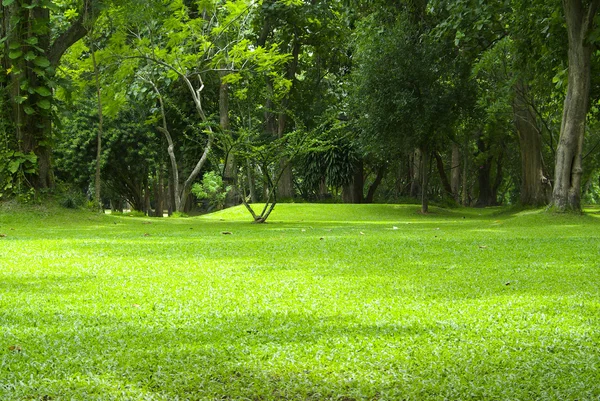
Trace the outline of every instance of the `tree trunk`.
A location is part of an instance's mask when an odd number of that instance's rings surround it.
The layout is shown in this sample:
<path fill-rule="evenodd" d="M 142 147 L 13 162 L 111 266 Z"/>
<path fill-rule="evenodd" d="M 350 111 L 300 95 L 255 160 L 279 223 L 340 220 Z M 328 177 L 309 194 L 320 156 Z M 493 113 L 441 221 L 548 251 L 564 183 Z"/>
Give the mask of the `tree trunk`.
<path fill-rule="evenodd" d="M 476 207 L 484 207 L 496 205 L 496 201 L 491 180 L 491 172 L 493 161 L 493 156 L 488 156 L 484 161 L 482 165 L 479 166 L 478 173 L 479 192 Z M 484 154 L 487 150 L 486 144 L 480 136 L 477 140 L 478 151 Z"/>
<path fill-rule="evenodd" d="M 157 172 L 155 184 L 155 217 L 163 217 L 163 213 L 165 204 L 164 187 L 163 168 L 162 163 L 157 167 Z"/>
<path fill-rule="evenodd" d="M 411 181 L 410 196 L 416 198 L 421 192 L 421 186 L 420 182 L 422 179 L 422 168 L 421 170 L 422 162 L 422 153 L 420 149 L 415 149 L 413 153 L 410 158 L 411 160 L 410 170 L 411 174 Z"/>
<path fill-rule="evenodd" d="M 150 182 L 145 182 L 144 185 L 144 204 L 143 211 L 147 216 L 151 216 L 151 198 L 150 194 L 151 190 L 150 186 Z"/>
<path fill-rule="evenodd" d="M 502 151 L 498 157 L 497 156 L 496 163 L 496 174 L 492 188 L 492 198 L 494 201 L 494 205 L 499 205 L 498 196 L 498 191 L 503 180 L 503 157 L 504 155 Z"/>
<path fill-rule="evenodd" d="M 234 206 L 238 204 L 238 195 L 236 189 L 236 182 L 237 166 L 234 154 L 233 154 L 230 148 L 226 156 L 223 178 L 223 183 L 225 187 L 229 186 L 231 189 L 226 195 L 224 206 L 226 208 Z M 229 89 L 228 84 L 223 82 L 223 78 L 228 74 L 225 72 L 221 72 L 220 75 L 221 81 L 219 91 L 219 104 L 220 126 L 222 133 L 225 135 L 231 136 L 230 128 L 229 107 Z"/>
<path fill-rule="evenodd" d="M 278 195 L 279 199 L 294 199 L 294 186 L 292 170 L 291 166 L 287 158 L 282 158 L 279 163 L 279 167 L 282 171 L 281 177 L 276 190 Z"/>
<path fill-rule="evenodd" d="M 421 197 L 421 213 L 426 214 L 428 213 L 428 205 L 429 201 L 428 196 L 429 171 L 429 165 L 430 155 L 428 150 L 425 148 L 421 150 L 422 158 L 421 156 L 422 164 L 421 168 L 422 174 Z"/>
<path fill-rule="evenodd" d="M 447 175 L 445 171 L 444 164 L 441 156 L 438 151 L 434 152 L 434 156 L 436 160 L 436 164 L 440 177 L 442 184 L 447 195 L 452 197 L 454 195 L 453 194 L 450 182 Z"/>
<path fill-rule="evenodd" d="M 360 161 L 355 168 L 352 180 L 350 183 L 343 187 L 342 194 L 342 199 L 344 203 L 349 203 L 358 204 L 363 203 L 364 174 L 364 167 L 362 161 Z"/>
<path fill-rule="evenodd" d="M 460 200 L 460 171 L 461 163 L 460 159 L 461 157 L 460 152 L 460 148 L 455 142 L 452 145 L 451 171 L 451 189 L 454 200 L 458 203 Z"/>
<path fill-rule="evenodd" d="M 368 191 L 367 196 L 363 202 L 369 204 L 373 203 L 375 193 L 377 189 L 380 185 L 384 177 L 386 172 L 386 166 L 382 166 L 377 169 L 377 173 L 376 177 L 374 181 L 370 186 Z"/>
<path fill-rule="evenodd" d="M 329 190 L 325 178 L 322 178 L 319 184 L 318 195 L 318 200 L 324 200 L 331 197 L 329 193 Z"/>
<path fill-rule="evenodd" d="M 30 177 L 30 182 L 35 189 L 53 188 L 54 182 L 51 160 L 52 154 L 50 142 L 52 125 L 51 108 L 52 93 L 48 84 L 64 52 L 72 45 L 87 34 L 87 26 L 93 24 L 97 16 L 94 12 L 98 5 L 99 0 L 84 1 L 84 9 L 79 10 L 79 18 L 74 21 L 69 28 L 51 42 L 50 17 L 50 10 L 34 2 L 29 7 L 19 1 L 0 6 L 0 35 L 4 40 L 4 57 L 1 61 L 5 71 L 10 71 L 6 81 L 0 85 L 8 89 L 7 94 L 9 98 L 6 104 L 12 106 L 11 118 L 17 146 L 24 153 L 32 152 L 37 156 L 38 171 Z M 8 57 L 12 50 L 18 50 L 21 54 L 13 53 L 13 57 Z M 25 55 L 33 53 L 34 59 L 25 59 Z M 36 40 L 34 46 L 27 42 Z M 38 89 L 31 94 L 28 89 Z"/>
<path fill-rule="evenodd" d="M 538 127 L 536 119 L 528 98 L 528 87 L 520 80 L 515 87 L 515 96 L 513 100 L 513 112 L 515 125 L 519 140 L 521 159 L 521 174 L 520 201 L 522 205 L 541 206 L 548 203 L 549 189 L 548 181 L 543 172 L 542 147 L 542 141 L 541 132 Z"/>
<path fill-rule="evenodd" d="M 468 179 L 468 165 L 469 159 L 467 150 L 467 144 L 465 144 L 465 149 L 463 157 L 463 161 L 462 184 L 462 206 L 469 206 L 470 204 L 469 196 Z"/>
<path fill-rule="evenodd" d="M 161 93 L 155 83 L 151 79 L 141 78 L 151 84 L 158 98 L 159 102 L 163 126 L 156 129 L 164 134 L 168 144 L 168 153 L 170 158 L 175 210 L 181 212 L 185 210 L 192 185 L 195 179 L 196 179 L 205 163 L 212 148 L 213 138 L 212 128 L 208 127 L 209 137 L 202 154 L 188 178 L 183 183 L 179 183 L 178 165 L 174 149 L 174 144 L 172 138 L 168 129 L 163 99 Z M 195 89 L 191 82 L 186 75 L 174 69 L 187 85 L 194 102 L 197 111 L 201 119 L 205 123 L 209 122 L 203 109 L 200 98 L 200 94 L 204 86 L 202 82 L 200 89 Z"/>
<path fill-rule="evenodd" d="M 172 215 L 175 210 L 175 195 L 173 179 L 173 175 L 169 174 L 168 180 L 167 193 L 167 203 L 168 217 L 172 216 Z"/>
<path fill-rule="evenodd" d="M 249 159 L 247 159 L 246 162 L 247 168 L 247 172 L 248 186 L 250 198 L 250 203 L 256 203 L 258 200 L 256 192 L 255 177 L 252 165 Z"/>
<path fill-rule="evenodd" d="M 278 184 L 278 195 L 279 199 L 294 198 L 295 193 L 293 176 L 290 162 L 287 158 L 283 158 L 280 162 L 280 167 L 283 171 Z M 292 51 L 292 58 L 288 64 L 286 78 L 294 84 L 298 64 L 300 49 L 301 45 L 299 39 L 295 36 Z M 282 102 L 282 110 L 279 114 L 278 119 L 277 134 L 278 138 L 282 138 L 285 133 L 287 121 L 287 108 L 289 101 L 289 92 Z"/>
<path fill-rule="evenodd" d="M 572 210 L 581 211 L 582 150 L 589 102 L 592 46 L 587 40 L 588 34 L 594 25 L 594 19 L 600 5 L 600 0 L 592 0 L 588 6 L 584 6 L 582 0 L 563 0 L 563 5 L 568 35 L 568 84 L 563 113 L 560 136 L 556 157 L 554 190 L 552 196 L 552 203 L 555 210 L 562 211 Z"/>
<path fill-rule="evenodd" d="M 90 36 L 91 46 L 91 54 L 93 65 L 97 95 L 97 108 L 99 120 L 97 136 L 96 162 L 95 171 L 95 200 L 97 203 L 100 210 L 103 210 L 101 195 L 101 163 L 102 147 L 103 125 L 103 114 L 100 82 L 99 77 L 99 72 L 95 55 L 94 42 L 94 38 Z"/>

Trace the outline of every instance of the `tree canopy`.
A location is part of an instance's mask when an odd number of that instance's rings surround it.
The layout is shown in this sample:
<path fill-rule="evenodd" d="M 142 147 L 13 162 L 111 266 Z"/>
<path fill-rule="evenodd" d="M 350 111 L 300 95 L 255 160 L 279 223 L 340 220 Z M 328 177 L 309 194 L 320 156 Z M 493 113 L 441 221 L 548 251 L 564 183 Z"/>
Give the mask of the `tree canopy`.
<path fill-rule="evenodd" d="M 32 2 L 4 0 L 0 6 L 0 199 L 15 197 L 27 202 L 42 198 L 46 193 L 76 193 L 120 210 L 127 206 L 150 215 L 227 207 L 239 204 L 267 203 L 262 214 L 252 212 L 256 221 L 264 221 L 277 201 L 298 199 L 355 202 L 395 202 L 417 197 L 426 213 L 428 201 L 484 206 L 502 204 L 551 205 L 554 210 L 581 210 L 581 202 L 596 202 L 600 197 L 598 110 L 598 11 L 600 0 L 524 1 L 473 2 L 468 0 L 372 1 L 270 0 L 151 0 L 142 7 L 135 1 L 83 0 L 41 0 Z M 220 199 L 210 201 L 206 186 Z"/>

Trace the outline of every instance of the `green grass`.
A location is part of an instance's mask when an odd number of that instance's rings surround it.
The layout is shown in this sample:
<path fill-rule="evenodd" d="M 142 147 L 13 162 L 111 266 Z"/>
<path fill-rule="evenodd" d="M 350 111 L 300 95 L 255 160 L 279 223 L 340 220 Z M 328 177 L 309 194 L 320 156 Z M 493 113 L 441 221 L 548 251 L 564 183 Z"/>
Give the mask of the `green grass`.
<path fill-rule="evenodd" d="M 58 210 L 0 211 L 0 269 L 0 400 L 346 400 L 598 400 L 600 396 L 600 213 L 593 209 L 585 216 L 551 215 L 538 211 L 436 209 L 428 216 L 419 215 L 416 206 L 278 204 L 267 225 L 250 224 L 248 212 L 239 208 L 197 218 L 159 219 L 104 215 Z"/>

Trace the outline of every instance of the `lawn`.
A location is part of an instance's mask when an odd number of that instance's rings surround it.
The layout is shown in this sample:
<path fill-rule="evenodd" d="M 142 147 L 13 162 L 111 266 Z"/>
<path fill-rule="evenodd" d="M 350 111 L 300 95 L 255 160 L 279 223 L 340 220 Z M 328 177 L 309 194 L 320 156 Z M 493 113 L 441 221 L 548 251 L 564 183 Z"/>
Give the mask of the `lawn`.
<path fill-rule="evenodd" d="M 267 225 L 250 224 L 247 212 L 241 207 L 201 217 L 157 219 L 61 210 L 0 211 L 0 271 L 0 399 L 4 401 L 115 400 L 596 400 L 600 397 L 600 212 L 596 209 L 583 216 L 557 216 L 534 210 L 517 212 L 500 209 L 436 209 L 428 216 L 418 215 L 416 206 L 278 204 Z"/>

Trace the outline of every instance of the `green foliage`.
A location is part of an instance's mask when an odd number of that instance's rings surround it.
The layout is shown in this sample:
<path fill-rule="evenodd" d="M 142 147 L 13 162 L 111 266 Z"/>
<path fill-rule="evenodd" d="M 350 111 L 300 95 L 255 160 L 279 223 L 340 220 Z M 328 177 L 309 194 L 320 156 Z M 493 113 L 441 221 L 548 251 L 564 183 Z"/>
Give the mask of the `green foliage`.
<path fill-rule="evenodd" d="M 380 15 L 374 14 L 364 20 L 357 35 L 356 54 L 356 66 L 353 72 L 354 89 L 352 93 L 353 111 L 356 115 L 356 124 L 366 152 L 382 155 L 400 154 L 409 149 L 420 148 L 436 148 L 452 129 L 457 113 L 458 90 L 463 88 L 460 84 L 460 69 L 455 65 L 452 50 L 433 40 L 423 26 L 411 22 L 410 15 L 401 14 L 392 22 L 382 21 Z"/>
<path fill-rule="evenodd" d="M 58 186 L 56 192 L 57 193 L 56 197 L 59 205 L 67 209 L 78 209 L 86 206 L 88 201 L 84 193 L 77 188 L 73 188 L 63 184 Z M 97 205 L 96 208 L 97 211 Z"/>
<path fill-rule="evenodd" d="M 191 189 L 191 193 L 195 195 L 197 199 L 207 201 L 209 205 L 209 210 L 222 210 L 228 192 L 232 189 L 231 186 L 224 186 L 223 183 L 222 177 L 213 171 L 211 171 L 204 174 L 201 184 L 196 182 Z"/>
<path fill-rule="evenodd" d="M 32 153 L 25 154 L 19 151 L 4 150 L 0 155 L 0 199 L 15 196 L 20 196 L 25 201 L 30 201 L 31 195 L 27 177 L 36 172 L 37 164 L 37 156 Z"/>
<path fill-rule="evenodd" d="M 339 121 L 334 121 L 331 125 L 330 129 L 319 128 L 319 131 L 323 130 L 322 134 L 312 142 L 311 146 L 302 152 L 300 156 L 299 169 L 299 174 L 302 178 L 302 185 L 304 193 L 318 193 L 319 187 L 323 184 L 330 187 L 338 189 L 351 182 L 354 170 L 359 160 L 358 151 L 355 144 L 351 140 L 345 133 L 347 127 Z"/>

